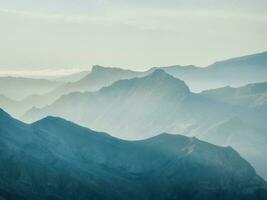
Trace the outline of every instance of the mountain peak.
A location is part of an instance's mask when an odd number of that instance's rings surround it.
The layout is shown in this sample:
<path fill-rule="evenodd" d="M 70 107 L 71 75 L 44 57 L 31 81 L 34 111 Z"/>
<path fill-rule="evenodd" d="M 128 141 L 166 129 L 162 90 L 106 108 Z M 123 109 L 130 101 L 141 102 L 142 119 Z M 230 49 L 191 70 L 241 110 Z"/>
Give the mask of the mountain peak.
<path fill-rule="evenodd" d="M 176 78 L 169 74 L 165 71 L 162 69 L 156 69 L 153 71 L 145 77 L 143 78 L 156 80 L 158 81 L 173 80 L 184 82 L 182 81 L 177 78 Z"/>
<path fill-rule="evenodd" d="M 93 65 L 92 67 L 92 71 L 91 69 L 92 73 L 100 71 L 107 69 L 108 68 L 98 65 Z"/>
<path fill-rule="evenodd" d="M 157 69 L 152 72 L 152 73 L 145 77 L 144 77 L 148 82 L 148 80 L 154 82 L 163 84 L 169 86 L 167 87 L 171 87 L 173 86 L 178 89 L 179 87 L 179 90 L 184 91 L 187 93 L 190 92 L 189 88 L 184 81 L 181 80 L 172 76 L 162 69 Z"/>
<path fill-rule="evenodd" d="M 167 75 L 172 76 L 168 74 L 162 69 L 158 68 L 154 70 L 151 74 L 153 76 L 169 76 Z"/>

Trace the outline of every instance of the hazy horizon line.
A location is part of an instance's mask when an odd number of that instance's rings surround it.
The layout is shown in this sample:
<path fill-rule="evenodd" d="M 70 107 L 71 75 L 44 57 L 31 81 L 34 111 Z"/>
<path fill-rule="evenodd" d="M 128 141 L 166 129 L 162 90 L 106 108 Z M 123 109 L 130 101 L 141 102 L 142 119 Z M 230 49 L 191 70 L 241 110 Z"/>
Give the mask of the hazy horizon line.
<path fill-rule="evenodd" d="M 204 66 L 196 65 L 192 64 L 184 65 L 177 64 L 161 66 L 153 66 L 147 67 L 142 70 L 135 69 L 134 67 L 116 66 L 110 65 L 110 66 L 98 64 L 94 64 L 88 65 L 90 67 L 76 67 L 68 68 L 64 67 L 56 69 L 52 68 L 36 69 L 27 69 L 19 70 L 21 69 L 13 70 L 0 70 L 0 77 L 27 77 L 31 78 L 42 77 L 49 77 L 54 78 L 66 76 L 78 73 L 80 72 L 89 71 L 91 70 L 93 66 L 101 66 L 109 68 L 121 68 L 121 69 L 137 71 L 143 72 L 153 68 L 160 67 L 178 66 L 182 66 L 186 67 L 188 66 L 192 66 L 192 65 L 196 67 L 203 68 L 207 67 L 217 62 L 223 61 L 235 58 L 246 56 L 259 54 L 267 52 L 267 51 L 260 51 L 252 53 L 243 55 L 234 56 L 229 58 L 225 58 L 220 60 L 214 61 L 208 65 Z"/>

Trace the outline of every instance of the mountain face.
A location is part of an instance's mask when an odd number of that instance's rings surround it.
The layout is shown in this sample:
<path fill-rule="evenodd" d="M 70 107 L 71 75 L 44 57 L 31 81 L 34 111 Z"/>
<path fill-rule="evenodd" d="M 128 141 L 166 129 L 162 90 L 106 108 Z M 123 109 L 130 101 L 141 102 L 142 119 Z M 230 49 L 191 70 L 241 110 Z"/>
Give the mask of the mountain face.
<path fill-rule="evenodd" d="M 184 82 L 169 75 L 162 70 L 158 69 L 147 76 L 128 80 L 121 80 L 108 87 L 102 89 L 96 92 L 78 93 L 73 93 L 64 96 L 51 105 L 40 109 L 35 108 L 26 113 L 23 119 L 28 122 L 32 122 L 49 115 L 59 116 L 91 128 L 109 133 L 120 138 L 137 139 L 154 136 L 162 132 L 181 133 L 185 135 L 194 136 L 219 145 L 231 145 L 245 158 L 249 160 L 256 169 L 262 176 L 267 178 L 267 172 L 264 165 L 267 161 L 262 150 L 267 144 L 265 137 L 264 129 L 267 117 L 265 112 L 260 112 L 252 108 L 246 108 L 215 100 L 201 94 L 192 93 Z M 235 117 L 239 118 L 249 129 L 242 135 L 245 126 L 238 126 L 238 130 L 229 128 L 223 131 L 218 131 L 217 126 Z M 231 141 L 229 144 L 217 136 L 217 132 L 221 132 L 225 137 L 229 134 L 235 135 L 236 139 Z M 251 141 L 252 148 L 247 148 L 247 141 Z M 254 135 L 254 140 L 249 139 Z M 213 132 L 215 136 L 208 134 Z"/>
<path fill-rule="evenodd" d="M 207 129 L 203 130 L 197 130 L 197 132 L 189 134 L 196 136 L 196 137 L 214 144 L 222 146 L 230 146 L 237 150 L 244 158 L 250 162 L 257 171 L 257 173 L 261 175 L 264 179 L 267 179 L 267 160 L 264 152 L 267 152 L 267 137 L 266 133 L 267 131 L 267 127 L 261 126 L 256 126 L 246 122 L 237 117 L 234 117 L 217 123 Z"/>
<path fill-rule="evenodd" d="M 53 81 L 44 80 L 40 79 L 20 78 L 14 77 L 0 77 L 0 94 L 12 99 L 16 100 L 20 100 L 30 95 L 37 94 L 43 94 L 49 92 L 59 86 L 61 83 Z"/>
<path fill-rule="evenodd" d="M 267 199 L 266 184 L 255 172 L 253 168 L 230 147 L 219 147 L 196 139 L 178 135 L 162 134 L 145 140 L 135 141 L 127 141 L 114 138 L 104 133 L 98 133 L 56 117 L 47 117 L 32 124 L 25 124 L 12 118 L 1 109 L 0 114 L 0 158 L 1 162 L 0 169 L 0 199 L 80 199 L 139 199 L 179 199 L 183 200 L 218 199 L 224 200 L 259 199 Z"/>
<path fill-rule="evenodd" d="M 60 82 L 69 81 L 66 83 L 57 84 L 49 90 L 43 91 L 43 88 L 40 89 L 38 85 L 45 88 L 47 83 L 52 82 L 52 81 L 41 80 L 39 84 L 37 79 L 31 79 L 21 78 L 19 83 L 17 85 L 14 79 L 10 80 L 12 88 L 8 87 L 2 92 L 0 86 L 0 94 L 6 94 L 12 93 L 16 94 L 21 92 L 21 98 L 16 101 L 12 101 L 12 104 L 4 102 L 0 96 L 0 105 L 13 115 L 17 117 L 21 117 L 26 111 L 33 107 L 42 107 L 48 105 L 52 103 L 60 97 L 65 94 L 73 92 L 78 92 L 93 91 L 98 90 L 103 87 L 111 84 L 118 80 L 131 78 L 141 76 L 146 73 L 130 71 L 131 70 L 125 70 L 118 68 L 109 68 L 98 66 L 93 66 L 93 67 L 91 72 L 83 72 L 66 77 L 58 80 Z M 4 86 L 4 78 L 2 78 L 3 84 Z M 9 81 L 6 82 L 9 84 Z M 1 84 L 1 77 L 0 82 Z"/>
<path fill-rule="evenodd" d="M 91 72 L 83 72 L 66 77 L 57 81 L 66 81 L 67 83 L 61 85 L 49 86 L 52 82 L 50 81 L 45 81 L 41 83 L 33 79 L 21 79 L 15 81 L 13 77 L 12 80 L 2 82 L 3 89 L 0 86 L 0 93 L 8 97 L 12 97 L 16 100 L 20 100 L 22 101 L 17 101 L 15 107 L 19 108 L 17 112 L 13 105 L 12 107 L 6 107 L 7 110 L 14 115 L 19 117 L 27 110 L 33 107 L 43 107 L 52 103 L 63 95 L 75 92 L 97 91 L 102 88 L 110 85 L 119 80 L 129 79 L 133 78 L 146 76 L 156 70 L 158 68 L 151 68 L 149 71 L 139 72 L 117 68 L 110 68 L 97 65 L 93 67 Z M 188 66 L 181 66 L 159 67 L 169 74 L 177 78 L 184 80 L 189 86 L 192 91 L 201 91 L 230 85 L 235 87 L 250 83 L 267 81 L 266 65 L 267 52 L 235 58 L 224 61 L 217 62 L 207 67 L 202 68 L 190 65 Z M 8 87 L 4 85 L 12 85 Z"/>
<path fill-rule="evenodd" d="M 228 145 L 232 146 L 240 152 L 246 159 L 250 161 L 260 174 L 265 178 L 267 178 L 267 161 L 266 157 L 263 152 L 267 152 L 267 137 L 266 133 L 267 131 L 266 121 L 261 122 L 256 125 L 249 122 L 252 120 L 256 120 L 258 121 L 267 119 L 267 83 L 266 82 L 262 83 L 249 84 L 245 86 L 237 88 L 227 87 L 211 90 L 204 91 L 200 94 L 207 98 L 218 101 L 228 104 L 237 106 L 246 109 L 248 108 L 252 111 L 244 115 L 248 119 L 244 122 L 238 118 L 227 119 L 216 124 L 207 131 L 202 135 L 198 135 L 198 137 L 206 140 L 215 144 L 224 145 Z M 256 110 L 260 115 L 256 117 L 253 117 L 252 110 Z"/>
<path fill-rule="evenodd" d="M 184 131 L 185 129 L 194 125 L 198 122 L 208 123 L 221 119 L 221 116 L 230 115 L 226 112 L 234 112 L 234 109 L 226 108 L 197 94 L 192 93 L 184 82 L 169 75 L 162 70 L 159 69 L 145 77 L 119 81 L 111 85 L 96 92 L 78 93 L 73 93 L 64 96 L 51 105 L 40 109 L 32 109 L 26 113 L 23 119 L 29 122 L 37 120 L 49 115 L 60 116 L 86 126 L 94 129 L 111 133 L 116 136 L 124 138 L 129 138 L 134 139 L 148 137 L 163 132 Z M 219 109 L 221 115 L 217 115 L 215 109 Z M 185 124 L 186 126 L 179 127 L 179 124 Z"/>
<path fill-rule="evenodd" d="M 129 70 L 125 70 L 118 68 L 108 68 L 97 65 L 93 67 L 91 72 L 84 72 L 67 77 L 63 80 L 63 81 L 72 80 L 69 82 L 63 83 L 57 87 L 50 91 L 44 94 L 40 94 L 31 90 L 31 86 L 29 89 L 32 93 L 28 93 L 28 96 L 15 103 L 10 106 L 7 104 L 1 104 L 0 100 L 0 106 L 6 108 L 8 112 L 17 117 L 21 117 L 26 111 L 33 107 L 43 107 L 52 103 L 63 95 L 68 94 L 74 92 L 78 92 L 95 91 L 100 89 L 105 86 L 107 86 L 119 80 L 132 78 L 134 77 L 143 76 L 149 72 L 137 72 Z M 76 79 L 76 76 L 80 77 L 81 79 L 77 81 L 73 81 L 73 79 Z M 60 82 L 63 79 L 59 79 Z M 17 107 L 19 109 L 13 109 Z M 1 89 L 0 92 L 1 95 Z"/>
<path fill-rule="evenodd" d="M 176 77 L 184 80 L 190 87 L 194 91 L 200 91 L 209 89 L 213 89 L 219 87 L 223 87 L 227 86 L 238 87 L 246 84 L 258 82 L 267 82 L 267 52 L 260 53 L 246 56 L 239 57 L 217 62 L 209 66 L 203 68 L 192 66 L 187 66 L 183 67 L 179 66 L 163 67 L 166 72 Z"/>
<path fill-rule="evenodd" d="M 238 68 L 242 67 L 246 69 L 247 67 L 250 68 L 253 66 L 254 70 L 260 69 L 265 70 L 266 70 L 267 62 L 267 51 L 265 52 L 249 55 L 243 56 L 226 60 L 224 61 L 217 62 L 208 67 L 213 68 L 219 68 L 223 67 L 228 68 Z"/>
<path fill-rule="evenodd" d="M 255 108 L 264 109 L 266 112 L 267 106 L 267 82 L 263 82 L 265 83 L 259 83 L 249 84 L 245 86 L 237 88 L 229 87 L 220 88 L 211 90 L 203 91 L 201 94 L 204 96 L 214 100 L 224 102 L 229 104 L 247 107 L 251 107 Z"/>
<path fill-rule="evenodd" d="M 77 92 L 94 91 L 101 89 L 101 88 L 109 85 L 119 80 L 133 78 L 142 75 L 142 72 L 137 72 L 129 70 L 126 70 L 118 68 L 112 68 L 104 67 L 97 65 L 96 65 L 92 67 L 92 71 L 79 81 L 72 83 L 68 83 L 60 87 L 56 90 L 53 91 L 53 93 L 57 93 L 58 95 L 59 96 L 73 92 Z"/>
<path fill-rule="evenodd" d="M 21 78 L 13 77 L 0 77 L 0 107 L 6 109 L 8 112 L 17 117 L 21 117 L 26 111 L 34 106 L 41 106 L 48 105 L 54 101 L 48 101 L 52 98 L 48 97 L 43 97 L 44 94 L 47 93 L 60 86 L 61 82 L 51 81 L 40 79 Z"/>

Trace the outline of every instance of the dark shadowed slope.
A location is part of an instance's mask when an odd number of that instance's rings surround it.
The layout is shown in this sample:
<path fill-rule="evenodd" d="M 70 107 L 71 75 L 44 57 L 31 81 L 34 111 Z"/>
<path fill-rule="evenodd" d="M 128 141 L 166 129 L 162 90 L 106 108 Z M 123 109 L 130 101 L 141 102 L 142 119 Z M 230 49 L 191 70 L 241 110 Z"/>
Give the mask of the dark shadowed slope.
<path fill-rule="evenodd" d="M 231 148 L 227 147 L 223 148 L 212 145 L 193 138 L 176 135 L 162 134 L 149 139 L 131 142 L 117 139 L 103 133 L 98 133 L 56 117 L 48 117 L 30 125 L 25 124 L 12 118 L 1 109 L 0 114 L 0 158 L 1 162 L 0 169 L 0 197 L 7 199 L 76 199 L 80 200 L 87 199 L 159 199 L 182 200 L 219 199 L 223 200 L 252 199 L 266 199 L 266 183 L 256 175 L 254 169 Z"/>
<path fill-rule="evenodd" d="M 263 51 L 263 53 L 240 57 L 218 62 L 207 67 L 203 68 L 192 66 L 180 66 L 160 67 L 166 72 L 173 76 L 183 80 L 186 82 L 192 91 L 201 91 L 206 89 L 210 89 L 227 86 L 238 86 L 250 83 L 267 81 L 267 67 L 266 63 L 267 57 L 267 53 Z M 15 107 L 20 108 L 17 110 L 25 111 L 33 107 L 42 107 L 50 104 L 63 95 L 73 92 L 96 91 L 103 87 L 108 86 L 119 80 L 130 79 L 136 77 L 144 77 L 158 68 L 151 68 L 149 71 L 139 72 L 117 68 L 110 68 L 97 65 L 93 67 L 91 72 L 84 72 L 66 77 L 66 82 L 69 78 L 70 82 L 53 88 L 50 90 L 45 90 L 42 88 L 36 87 L 39 83 L 33 83 L 29 86 L 23 81 L 15 87 L 6 87 L 7 83 L 3 83 L 3 88 L 0 87 L 0 93 L 5 94 L 5 96 L 17 96 L 28 97 L 16 103 Z M 17 112 L 11 107 L 7 107 L 7 110 L 11 113 L 17 116 L 21 116 L 22 112 Z M 43 83 L 42 86 L 46 86 L 47 83 Z M 12 85 L 17 81 L 12 81 Z M 47 93 L 43 95 L 44 91 Z"/>

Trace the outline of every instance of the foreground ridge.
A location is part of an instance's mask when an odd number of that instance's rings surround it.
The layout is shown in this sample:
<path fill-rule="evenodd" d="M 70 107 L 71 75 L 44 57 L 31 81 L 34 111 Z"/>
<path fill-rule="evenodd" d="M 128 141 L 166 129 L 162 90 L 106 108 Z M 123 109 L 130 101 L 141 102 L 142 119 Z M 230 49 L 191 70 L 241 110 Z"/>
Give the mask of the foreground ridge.
<path fill-rule="evenodd" d="M 0 197 L 6 199 L 132 199 L 256 199 L 266 199 L 266 183 L 256 174 L 254 169 L 231 148 L 227 147 L 219 147 L 196 139 L 178 135 L 162 134 L 148 139 L 137 141 L 128 141 L 115 138 L 104 133 L 100 133 L 79 126 L 73 123 L 57 117 L 47 117 L 32 124 L 25 124 L 14 119 L 1 110 L 0 119 L 0 148 L 2 153 L 0 157 L 1 162 L 0 171 Z"/>

